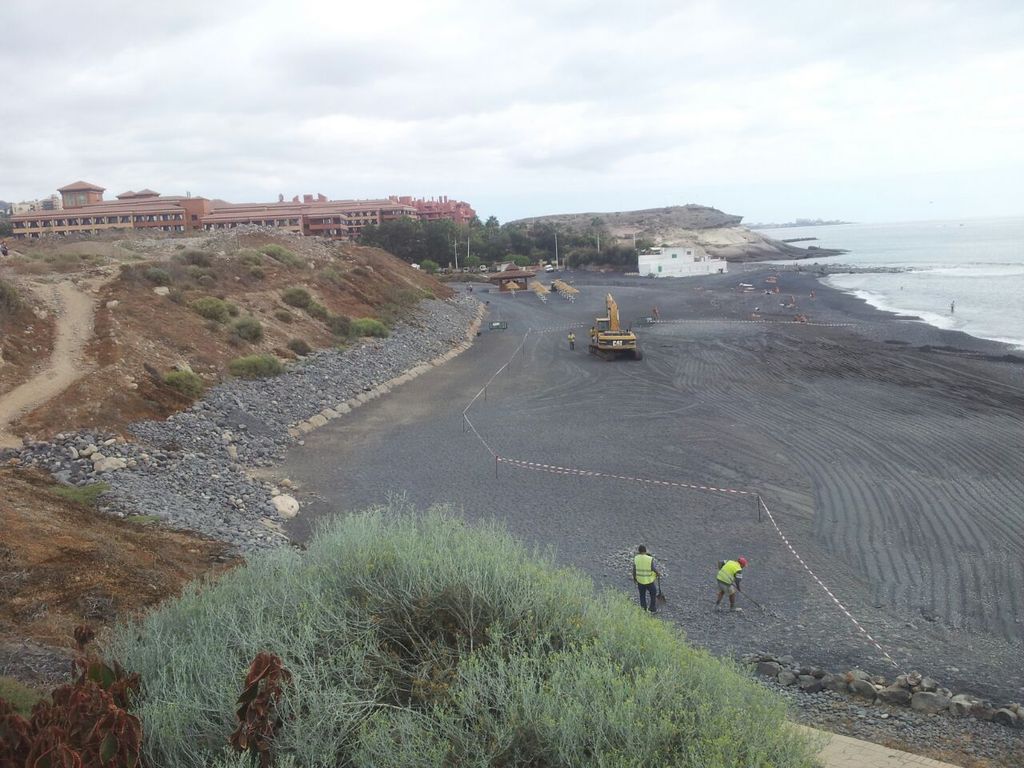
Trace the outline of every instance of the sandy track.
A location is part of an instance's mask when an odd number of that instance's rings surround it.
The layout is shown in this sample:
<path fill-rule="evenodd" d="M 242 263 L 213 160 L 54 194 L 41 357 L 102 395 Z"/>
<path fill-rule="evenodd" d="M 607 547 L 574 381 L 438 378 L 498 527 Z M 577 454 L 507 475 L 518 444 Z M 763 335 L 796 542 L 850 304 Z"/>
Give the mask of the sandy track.
<path fill-rule="evenodd" d="M 55 397 L 88 372 L 83 350 L 93 334 L 94 300 L 69 280 L 46 286 L 35 285 L 32 289 L 58 313 L 54 350 L 45 368 L 23 384 L 0 396 L 0 447 L 19 447 L 22 443 L 21 438 L 9 431 L 11 424 L 26 413 Z"/>

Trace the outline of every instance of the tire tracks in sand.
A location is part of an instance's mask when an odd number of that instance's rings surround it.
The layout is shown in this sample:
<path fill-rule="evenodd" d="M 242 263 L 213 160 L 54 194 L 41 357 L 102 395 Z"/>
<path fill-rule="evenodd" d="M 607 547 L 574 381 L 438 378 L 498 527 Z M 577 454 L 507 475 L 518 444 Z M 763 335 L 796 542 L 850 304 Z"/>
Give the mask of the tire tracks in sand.
<path fill-rule="evenodd" d="M 95 299 L 68 279 L 48 285 L 36 283 L 30 287 L 38 297 L 56 311 L 56 336 L 53 350 L 45 368 L 20 385 L 0 396 L 0 448 L 22 446 L 22 439 L 9 430 L 12 424 L 20 417 L 57 396 L 92 369 L 85 359 L 85 347 L 93 335 L 95 308 Z M 99 287 L 94 283 L 89 283 L 90 288 Z"/>

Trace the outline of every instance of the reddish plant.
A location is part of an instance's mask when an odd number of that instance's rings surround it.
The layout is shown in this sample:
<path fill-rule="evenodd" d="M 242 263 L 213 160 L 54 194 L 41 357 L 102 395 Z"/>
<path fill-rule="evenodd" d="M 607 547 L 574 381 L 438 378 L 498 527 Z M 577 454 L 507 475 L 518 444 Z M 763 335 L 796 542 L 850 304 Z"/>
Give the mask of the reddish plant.
<path fill-rule="evenodd" d="M 74 683 L 53 690 L 50 700 L 37 703 L 28 719 L 16 714 L 8 702 L 0 699 L 0 768 L 139 768 L 141 761 L 142 730 L 139 720 L 126 711 L 130 695 L 139 689 L 139 675 L 128 675 L 116 662 L 112 668 L 99 660 L 85 656 L 84 648 L 95 635 L 89 627 L 77 627 L 74 634 L 80 652 L 74 667 L 81 672 Z"/>
<path fill-rule="evenodd" d="M 241 753 L 248 750 L 258 754 L 261 768 L 269 768 L 273 763 L 272 748 L 273 738 L 283 722 L 278 713 L 278 707 L 283 691 L 283 685 L 292 679 L 290 673 L 284 668 L 282 660 L 276 655 L 262 651 L 255 658 L 246 677 L 244 690 L 238 700 L 237 714 L 238 726 L 229 739 L 232 746 Z"/>

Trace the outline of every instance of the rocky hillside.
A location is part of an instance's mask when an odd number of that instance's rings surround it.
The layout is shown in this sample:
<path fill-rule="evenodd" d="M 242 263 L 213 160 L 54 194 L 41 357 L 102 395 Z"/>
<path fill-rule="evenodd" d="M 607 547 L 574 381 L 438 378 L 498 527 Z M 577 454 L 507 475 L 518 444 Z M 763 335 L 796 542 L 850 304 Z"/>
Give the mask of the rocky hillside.
<path fill-rule="evenodd" d="M 3 359 L 26 369 L 45 365 L 52 345 L 40 319 L 21 306 L 23 299 L 60 279 L 82 288 L 88 280 L 98 281 L 89 296 L 95 305 L 95 319 L 80 364 L 84 374 L 59 397 L 19 416 L 11 430 L 22 436 L 45 437 L 74 428 L 122 431 L 132 421 L 163 418 L 188 406 L 202 390 L 226 378 L 232 359 L 263 354 L 286 362 L 314 350 L 350 343 L 352 322 L 367 317 L 392 326 L 424 297 L 446 298 L 451 292 L 432 277 L 377 249 L 255 229 L 190 237 L 151 237 L 122 233 L 119 237 L 19 242 L 2 269 L 18 325 L 4 338 Z M 4 365 L 0 372 L 20 384 L 16 365 Z M 24 330 L 33 329 L 31 348 L 21 342 Z M 184 371 L 176 380 L 167 374 Z"/>
<path fill-rule="evenodd" d="M 522 219 L 512 223 L 532 224 L 549 223 L 565 230 L 583 232 L 593 231 L 595 226 L 602 226 L 609 236 L 623 240 L 641 239 L 660 244 L 699 246 L 712 256 L 736 262 L 832 255 L 820 249 L 809 252 L 769 238 L 742 226 L 742 216 L 731 215 L 714 208 L 693 204 L 622 212 L 595 212 L 551 215 Z"/>

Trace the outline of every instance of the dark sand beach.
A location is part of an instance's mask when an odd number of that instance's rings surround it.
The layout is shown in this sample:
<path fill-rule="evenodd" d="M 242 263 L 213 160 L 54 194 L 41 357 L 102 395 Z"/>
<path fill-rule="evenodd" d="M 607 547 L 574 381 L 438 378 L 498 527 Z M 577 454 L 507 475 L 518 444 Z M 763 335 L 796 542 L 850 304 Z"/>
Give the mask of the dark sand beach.
<path fill-rule="evenodd" d="M 631 593 L 628 553 L 643 541 L 665 565 L 666 619 L 680 624 L 693 642 L 725 656 L 765 650 L 838 672 L 855 666 L 892 678 L 898 671 L 921 670 L 948 687 L 1005 702 L 1024 699 L 1024 355 L 998 344 L 896 318 L 821 284 L 807 271 L 778 272 L 779 294 L 763 294 L 774 268 L 758 265 L 715 277 L 659 281 L 570 273 L 581 293 L 576 303 L 488 293 L 490 318 L 508 321 L 508 331 L 483 333 L 470 352 L 309 436 L 291 454 L 283 472 L 301 487 L 306 510 L 292 523 L 291 535 L 302 539 L 320 515 L 361 509 L 398 490 L 419 506 L 451 501 L 469 519 L 497 518 L 529 542 L 556 548 L 561 562 L 588 572 L 598 584 Z M 662 322 L 639 330 L 646 356 L 639 362 L 609 363 L 567 348 L 564 329 L 577 322 L 580 341 L 611 290 L 628 321 L 659 310 Z M 500 456 L 554 466 L 761 494 L 793 548 L 863 628 L 852 622 L 800 563 L 750 495 L 499 465 L 462 422 L 461 411 L 532 329 L 521 352 L 469 412 L 480 435 Z M 745 587 L 767 612 L 748 604 L 741 615 L 713 610 L 715 561 L 742 554 L 751 560 Z M 740 282 L 757 286 L 743 294 Z M 810 323 L 792 322 L 800 312 Z"/>

